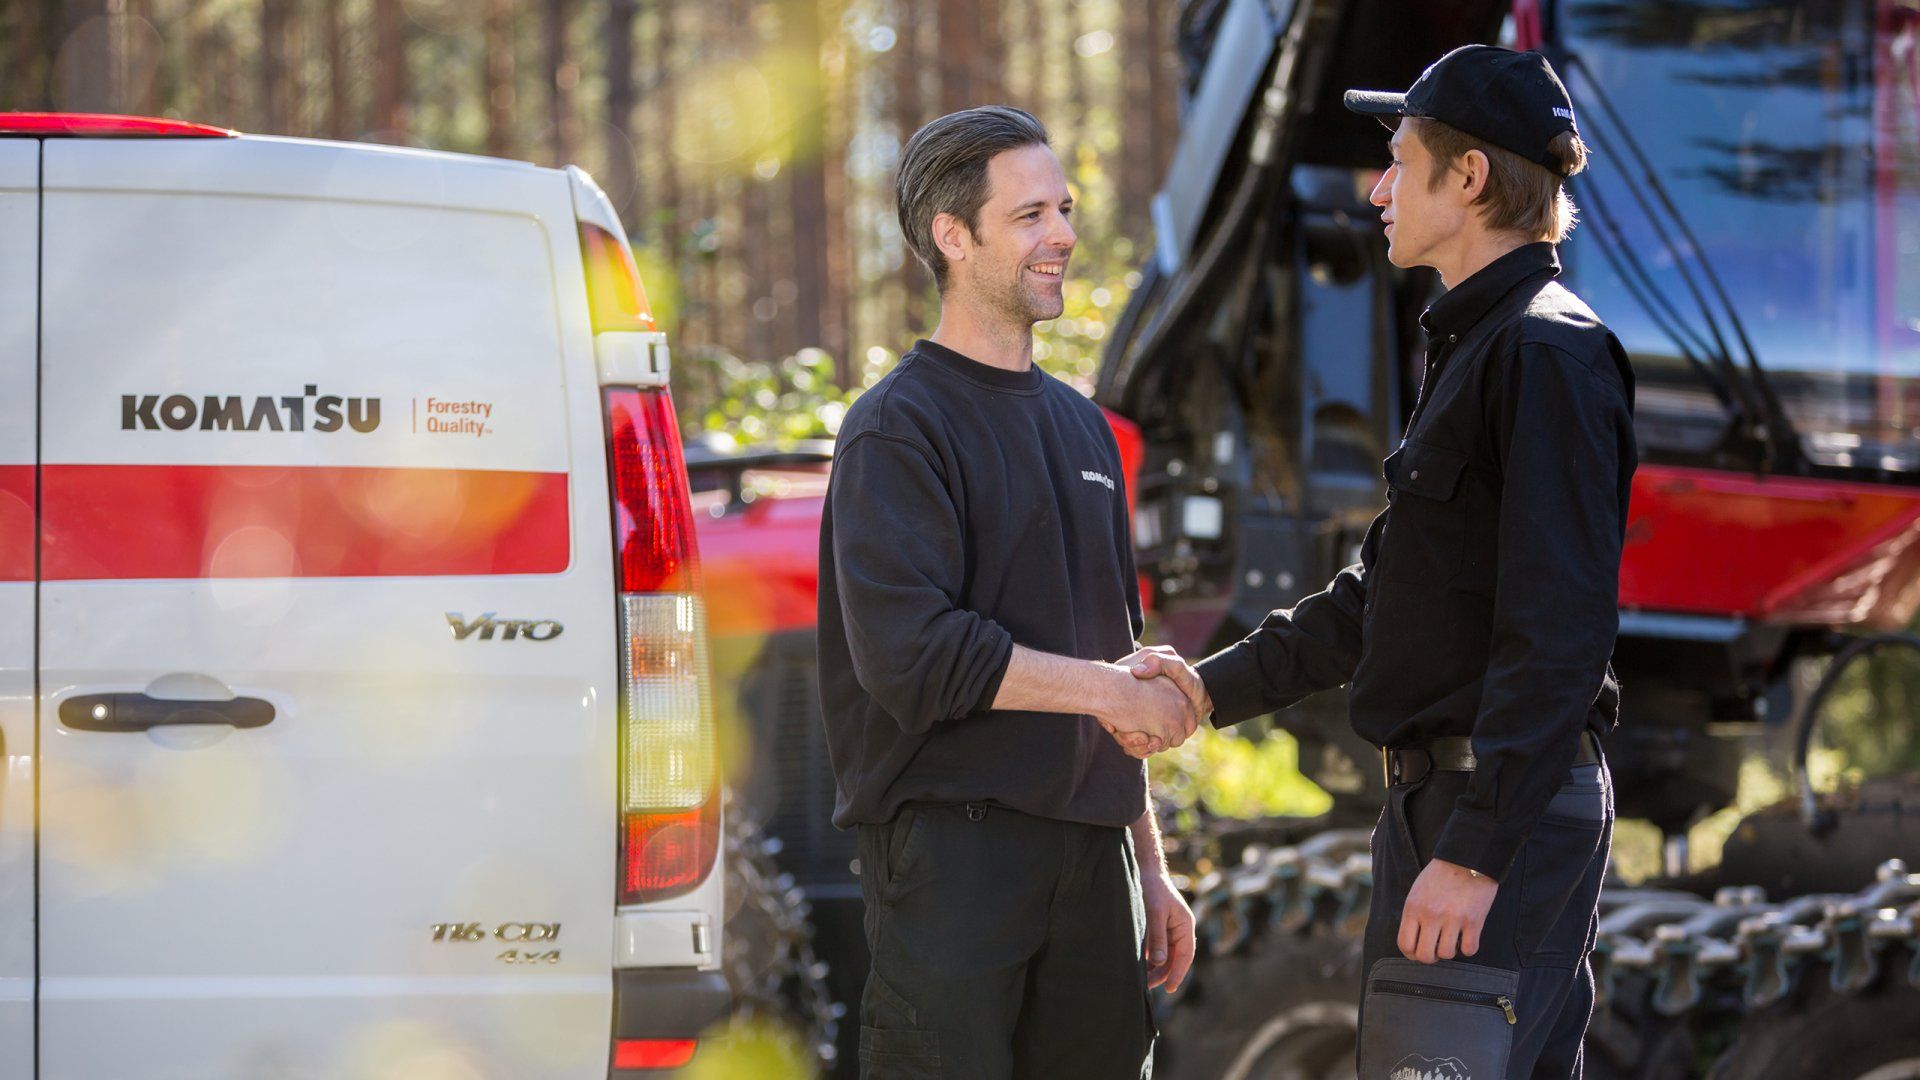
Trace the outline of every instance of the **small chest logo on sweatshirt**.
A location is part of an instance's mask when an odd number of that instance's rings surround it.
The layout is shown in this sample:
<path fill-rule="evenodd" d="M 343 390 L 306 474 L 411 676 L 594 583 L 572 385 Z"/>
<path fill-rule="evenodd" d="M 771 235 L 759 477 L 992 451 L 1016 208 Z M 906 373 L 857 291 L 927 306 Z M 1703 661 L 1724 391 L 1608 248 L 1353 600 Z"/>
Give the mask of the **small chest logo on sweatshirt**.
<path fill-rule="evenodd" d="M 1080 475 L 1083 479 L 1104 485 L 1111 492 L 1115 487 L 1114 480 L 1101 473 L 1090 470 L 1082 470 Z"/>

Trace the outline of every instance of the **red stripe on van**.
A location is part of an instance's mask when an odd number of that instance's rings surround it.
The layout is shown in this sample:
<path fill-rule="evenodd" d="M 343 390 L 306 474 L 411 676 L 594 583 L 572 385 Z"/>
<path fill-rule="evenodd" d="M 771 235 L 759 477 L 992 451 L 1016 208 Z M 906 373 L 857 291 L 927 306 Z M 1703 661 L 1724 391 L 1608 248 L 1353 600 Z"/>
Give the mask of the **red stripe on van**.
<path fill-rule="evenodd" d="M 34 467 L 30 465 L 0 465 L 0 581 L 31 581 L 34 577 Z"/>
<path fill-rule="evenodd" d="M 568 474 L 446 469 L 238 466 L 49 465 L 44 470 L 45 580 L 417 576 L 558 573 L 569 562 Z"/>

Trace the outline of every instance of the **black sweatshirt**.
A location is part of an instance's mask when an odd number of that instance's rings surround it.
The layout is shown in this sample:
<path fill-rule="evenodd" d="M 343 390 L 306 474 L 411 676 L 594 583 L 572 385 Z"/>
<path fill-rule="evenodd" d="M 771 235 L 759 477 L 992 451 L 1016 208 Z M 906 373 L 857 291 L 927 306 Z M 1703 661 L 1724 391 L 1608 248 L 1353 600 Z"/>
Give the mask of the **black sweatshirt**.
<path fill-rule="evenodd" d="M 925 340 L 848 410 L 839 436 L 821 532 L 818 638 L 819 681 L 825 728 L 837 782 L 835 826 L 886 822 L 907 800 L 994 803 L 1039 816 L 1102 825 L 1130 825 L 1145 809 L 1145 771 L 1090 716 L 992 710 L 1014 644 L 1079 659 L 1117 661 L 1133 650 L 1142 625 L 1120 460 L 1111 429 L 1097 406 L 1036 367 L 1019 373 L 984 365 Z"/>
<path fill-rule="evenodd" d="M 1351 682 L 1349 706 L 1354 729 L 1373 744 L 1398 748 L 1441 736 L 1470 736 L 1478 767 L 1435 845 L 1435 857 L 1500 878 L 1569 770 L 1581 730 L 1609 731 L 1617 720 L 1619 690 L 1609 665 L 1618 625 L 1618 577 L 1636 450 L 1632 421 L 1633 377 L 1625 353 L 1588 307 L 1554 280 L 1560 268 L 1553 246 L 1538 242 L 1506 254 L 1439 298 L 1421 318 L 1430 340 L 1423 389 L 1401 447 L 1384 462 L 1390 502 L 1368 531 L 1359 563 L 1342 571 L 1327 589 L 1270 616 L 1248 638 L 1197 665 L 1221 726 L 1292 704 L 1312 692 Z"/>

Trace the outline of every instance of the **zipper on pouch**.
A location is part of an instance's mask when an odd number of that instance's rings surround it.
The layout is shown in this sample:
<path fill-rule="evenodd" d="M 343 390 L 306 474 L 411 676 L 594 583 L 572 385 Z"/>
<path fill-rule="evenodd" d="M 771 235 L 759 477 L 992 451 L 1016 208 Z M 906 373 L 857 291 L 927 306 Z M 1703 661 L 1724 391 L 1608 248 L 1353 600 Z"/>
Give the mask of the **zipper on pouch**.
<path fill-rule="evenodd" d="M 1398 994 L 1498 1009 L 1502 1010 L 1509 1025 L 1517 1025 L 1517 1016 L 1511 998 L 1507 996 L 1402 982 L 1381 980 L 1373 983 L 1374 989 L 1382 993 Z"/>

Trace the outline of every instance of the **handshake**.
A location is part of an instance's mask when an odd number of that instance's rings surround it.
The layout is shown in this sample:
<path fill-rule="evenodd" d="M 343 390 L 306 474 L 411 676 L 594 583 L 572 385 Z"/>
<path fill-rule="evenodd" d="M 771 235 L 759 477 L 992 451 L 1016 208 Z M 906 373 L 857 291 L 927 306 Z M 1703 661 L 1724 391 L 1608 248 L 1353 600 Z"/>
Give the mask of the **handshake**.
<path fill-rule="evenodd" d="M 1212 703 L 1198 674 L 1175 650 L 1166 646 L 1153 646 L 1141 649 L 1111 666 L 1127 679 L 1110 679 L 1110 691 L 1091 714 L 1130 756 L 1141 759 L 1182 744 L 1212 712 Z"/>

